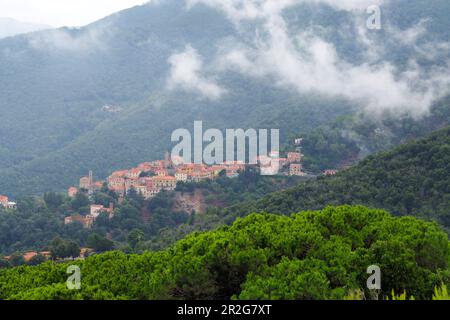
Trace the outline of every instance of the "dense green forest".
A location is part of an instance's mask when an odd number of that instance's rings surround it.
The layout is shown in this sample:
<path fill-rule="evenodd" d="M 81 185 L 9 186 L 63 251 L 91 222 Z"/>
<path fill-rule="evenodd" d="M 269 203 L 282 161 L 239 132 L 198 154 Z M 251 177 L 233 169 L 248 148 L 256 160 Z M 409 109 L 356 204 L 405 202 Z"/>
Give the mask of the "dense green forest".
<path fill-rule="evenodd" d="M 48 262 L 36 267 L 27 266 L 11 269 L 0 270 L 0 299 L 304 299 L 347 299 L 356 290 L 362 290 L 366 299 L 390 297 L 393 292 L 420 299 L 431 299 L 435 288 L 450 281 L 448 236 L 435 224 L 418 220 L 411 217 L 395 218 L 383 211 L 359 207 L 332 207 L 316 212 L 301 212 L 290 217 L 265 214 L 254 214 L 238 220 L 229 227 L 224 227 L 212 232 L 193 234 L 164 251 L 132 255 L 114 252 L 93 256 L 81 261 L 59 264 Z M 378 265 L 382 273 L 382 290 L 375 293 L 366 290 L 367 268 L 372 265 Z M 66 286 L 67 267 L 74 264 L 81 268 L 82 281 L 81 290 L 68 290 Z"/>

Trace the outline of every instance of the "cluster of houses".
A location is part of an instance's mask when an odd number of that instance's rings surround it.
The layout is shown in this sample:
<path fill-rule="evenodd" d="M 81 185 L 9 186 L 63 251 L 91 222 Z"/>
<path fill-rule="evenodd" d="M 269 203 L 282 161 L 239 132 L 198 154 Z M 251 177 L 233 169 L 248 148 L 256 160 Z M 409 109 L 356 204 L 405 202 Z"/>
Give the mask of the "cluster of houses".
<path fill-rule="evenodd" d="M 45 260 L 50 260 L 52 259 L 52 255 L 50 251 L 43 251 L 39 252 L 35 251 L 31 251 L 21 254 L 23 259 L 25 263 L 29 263 L 32 259 L 38 256 L 42 256 Z M 88 256 L 93 253 L 93 250 L 89 248 L 81 248 L 80 251 L 80 255 L 75 259 L 79 259 L 83 260 Z M 3 259 L 9 262 L 12 258 L 12 256 L 4 256 Z M 62 260 L 72 260 L 70 259 L 59 259 Z"/>
<path fill-rule="evenodd" d="M 133 189 L 147 200 L 151 199 L 159 193 L 163 191 L 173 191 L 179 182 L 198 182 L 215 179 L 222 174 L 230 178 L 237 177 L 241 171 L 245 170 L 249 166 L 253 166 L 239 161 L 227 162 L 217 165 L 213 165 L 185 163 L 180 159 L 171 159 L 167 153 L 165 159 L 151 162 L 140 163 L 137 167 L 113 172 L 105 181 L 94 181 L 92 172 L 87 176 L 81 178 L 79 182 L 79 187 L 70 187 L 68 190 L 68 197 L 75 197 L 79 190 L 83 190 L 91 194 L 100 189 L 106 184 L 109 190 L 116 192 L 120 197 L 124 197 L 129 191 Z M 270 170 L 284 170 L 285 174 L 293 176 L 302 176 L 306 175 L 302 170 L 301 162 L 303 155 L 299 152 L 289 152 L 286 158 L 280 158 L 275 155 L 270 155 L 270 157 L 259 157 L 255 162 L 260 169 L 267 174 L 271 174 Z M 108 208 L 95 204 L 91 206 L 89 214 L 85 216 L 79 215 L 75 215 L 65 218 L 65 224 L 70 224 L 76 222 L 80 223 L 86 228 L 91 228 L 94 223 L 101 213 L 106 213 L 111 220 L 114 215 L 114 209 L 112 203 Z"/>
<path fill-rule="evenodd" d="M 200 182 L 206 180 L 211 180 L 216 178 L 223 174 L 230 178 L 238 177 L 240 171 L 245 170 L 249 165 L 239 161 L 227 162 L 217 165 L 195 164 L 190 163 L 186 164 L 179 159 L 172 160 L 167 154 L 166 159 L 142 163 L 134 168 L 114 172 L 104 181 L 93 181 L 92 172 L 88 176 L 80 178 L 79 189 L 86 190 L 91 193 L 102 188 L 105 182 L 109 189 L 124 197 L 132 188 L 147 200 L 152 198 L 162 191 L 173 191 L 179 182 Z M 255 163 L 262 169 L 274 168 L 278 170 L 287 168 L 288 174 L 294 176 L 302 176 L 306 175 L 302 170 L 301 162 L 303 155 L 299 152 L 288 152 L 287 158 L 259 157 Z M 68 191 L 69 197 L 74 197 L 79 190 L 72 186 Z M 277 166 L 272 165 L 277 160 Z"/>
<path fill-rule="evenodd" d="M 80 223 L 84 228 L 88 229 L 92 228 L 93 225 L 97 218 L 103 213 L 107 214 L 110 220 L 114 217 L 114 204 L 110 202 L 110 207 L 106 208 L 102 205 L 94 204 L 90 206 L 90 213 L 85 216 L 78 214 L 73 215 L 65 218 L 64 222 L 66 226 L 67 225 L 76 222 Z"/>
<path fill-rule="evenodd" d="M 23 258 L 25 263 L 26 263 L 30 262 L 33 258 L 39 255 L 43 256 L 46 260 L 50 260 L 51 258 L 51 252 L 49 251 L 45 251 L 39 252 L 32 251 L 22 254 L 22 256 Z M 12 259 L 12 256 L 6 256 L 2 259 L 9 261 Z"/>
<path fill-rule="evenodd" d="M 147 200 L 151 199 L 162 191 L 173 191 L 179 182 L 198 182 L 215 179 L 223 174 L 230 178 L 238 177 L 240 171 L 250 166 L 257 166 L 262 174 L 269 175 L 279 174 L 293 176 L 306 176 L 307 174 L 303 172 L 301 146 L 303 139 L 295 139 L 297 148 L 295 152 L 288 152 L 285 158 L 281 158 L 278 153 L 267 156 L 261 156 L 254 160 L 255 165 L 236 161 L 215 165 L 183 163 L 182 159 L 172 159 L 167 152 L 164 160 L 141 163 L 137 167 L 113 172 L 105 181 L 94 181 L 92 170 L 88 175 L 80 179 L 78 187 L 70 187 L 67 192 L 69 197 L 75 197 L 79 190 L 87 191 L 91 195 L 96 191 L 101 189 L 106 184 L 108 188 L 123 197 L 133 189 Z M 95 204 L 90 207 L 90 212 L 87 216 L 75 215 L 65 218 L 65 224 L 70 224 L 77 221 L 87 228 L 90 228 L 101 213 L 106 213 L 111 219 L 114 215 L 114 209 L 112 203 L 108 208 Z M 8 197 L 0 195 L 0 206 L 10 209 L 16 208 L 16 203 L 9 201 Z M 338 170 L 324 170 L 323 175 L 336 175 Z"/>

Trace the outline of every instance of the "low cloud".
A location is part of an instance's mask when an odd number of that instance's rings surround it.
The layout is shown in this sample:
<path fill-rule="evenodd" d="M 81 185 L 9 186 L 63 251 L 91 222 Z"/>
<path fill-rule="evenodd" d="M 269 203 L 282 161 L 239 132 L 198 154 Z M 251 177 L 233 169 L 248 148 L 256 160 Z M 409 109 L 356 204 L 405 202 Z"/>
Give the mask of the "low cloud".
<path fill-rule="evenodd" d="M 213 79 L 202 75 L 203 63 L 202 59 L 195 49 L 188 45 L 183 52 L 174 54 L 170 57 L 168 61 L 171 67 L 169 80 L 168 84 L 170 89 L 182 89 L 186 91 L 193 92 L 200 94 L 204 97 L 211 100 L 218 100 L 225 92 Z"/>
<path fill-rule="evenodd" d="M 361 29 L 355 41 L 365 46 L 369 53 L 364 63 L 349 62 L 340 57 L 334 44 L 325 40 L 312 31 L 305 31 L 292 35 L 282 14 L 285 9 L 301 3 L 318 3 L 330 5 L 340 10 L 364 10 L 369 5 L 386 3 L 386 1 L 369 1 L 349 0 L 345 1 L 317 0 L 187 0 L 188 7 L 201 3 L 222 11 L 239 28 L 242 21 L 246 20 L 262 22 L 261 33 L 255 32 L 254 42 L 243 43 L 236 40 L 223 46 L 217 59 L 221 70 L 230 69 L 252 77 L 262 77 L 273 79 L 277 85 L 297 90 L 300 94 L 311 93 L 344 97 L 355 102 L 371 114 L 382 114 L 386 112 L 397 114 L 410 114 L 418 118 L 428 112 L 432 103 L 446 94 L 450 83 L 449 65 L 424 69 L 414 60 L 407 61 L 406 67 L 401 70 L 384 59 L 385 48 L 368 36 L 364 21 L 360 21 Z M 390 29 L 386 27 L 385 31 L 397 45 L 413 47 L 417 53 L 424 52 L 431 46 L 443 51 L 449 48 L 447 44 L 416 43 L 426 32 L 426 21 L 422 21 L 419 25 L 407 30 Z"/>
<path fill-rule="evenodd" d="M 84 29 L 68 28 L 63 28 L 57 29 L 34 33 L 27 35 L 29 45 L 36 50 L 55 50 L 76 51 L 77 53 L 88 52 L 91 50 L 106 49 L 106 38 L 111 35 L 113 31 L 110 25 L 103 24 L 101 25 L 92 25 Z"/>
<path fill-rule="evenodd" d="M 278 15 L 284 9 L 291 6 L 301 4 L 323 4 L 328 5 L 338 10 L 345 10 L 349 11 L 356 10 L 364 10 L 373 5 L 381 5 L 389 1 L 387 0 L 186 0 L 188 9 L 197 4 L 204 4 L 218 9 L 224 12 L 229 18 L 235 22 L 239 22 L 243 20 L 252 20 L 260 18 L 266 18 L 270 16 Z"/>

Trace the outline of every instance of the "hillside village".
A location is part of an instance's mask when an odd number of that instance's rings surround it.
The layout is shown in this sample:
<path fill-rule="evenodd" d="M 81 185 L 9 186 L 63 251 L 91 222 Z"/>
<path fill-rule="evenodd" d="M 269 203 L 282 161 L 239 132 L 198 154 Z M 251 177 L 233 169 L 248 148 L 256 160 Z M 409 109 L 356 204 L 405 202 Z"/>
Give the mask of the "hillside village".
<path fill-rule="evenodd" d="M 295 143 L 298 147 L 296 151 L 288 152 L 284 158 L 280 158 L 278 154 L 273 153 L 268 156 L 261 156 L 254 160 L 254 164 L 248 164 L 237 161 L 214 165 L 183 163 L 182 159 L 173 159 L 166 153 L 165 159 L 141 163 L 136 167 L 113 172 L 105 181 L 95 181 L 91 170 L 88 176 L 80 178 L 79 185 L 70 187 L 67 191 L 69 197 L 74 198 L 80 190 L 86 192 L 91 195 L 105 186 L 116 193 L 122 198 L 133 189 L 146 200 L 150 200 L 162 191 L 174 191 L 178 183 L 189 183 L 215 179 L 222 175 L 232 178 L 238 177 L 239 173 L 249 167 L 256 167 L 263 175 L 308 176 L 303 170 L 302 161 L 303 157 L 300 146 L 303 139 L 296 139 Z M 107 213 L 111 219 L 114 214 L 113 204 L 106 208 L 102 205 L 93 204 L 90 209 L 90 213 L 86 216 L 78 215 L 70 216 L 65 219 L 65 224 L 80 222 L 85 228 L 90 228 L 101 213 Z M 0 195 L 0 207 L 7 209 L 15 209 L 18 204 L 9 200 L 8 196 Z M 335 175 L 338 170 L 325 170 L 322 175 Z"/>
<path fill-rule="evenodd" d="M 279 158 L 277 154 L 272 154 L 268 157 L 258 157 L 253 165 L 237 161 L 216 165 L 184 163 L 181 158 L 173 159 L 166 153 L 165 159 L 141 163 L 136 167 L 113 172 L 105 181 L 95 181 L 92 172 L 87 176 L 81 178 L 78 187 L 69 187 L 68 196 L 73 198 L 81 190 L 91 195 L 105 186 L 110 190 L 118 194 L 121 199 L 133 189 L 146 200 L 150 200 L 162 191 L 172 191 L 176 189 L 178 183 L 198 182 L 215 179 L 222 175 L 232 178 L 238 177 L 240 172 L 249 167 L 257 167 L 264 175 L 272 175 L 277 174 L 295 176 L 306 176 L 301 163 L 303 155 L 300 151 L 288 152 L 286 158 Z M 111 220 L 114 215 L 114 209 L 112 203 L 107 209 L 102 205 L 93 204 L 89 214 L 85 216 L 77 215 L 65 218 L 65 224 L 79 222 L 86 228 L 90 228 L 101 213 L 107 213 Z"/>
<path fill-rule="evenodd" d="M 119 196 L 120 203 L 132 189 L 146 200 L 150 200 L 163 191 L 174 191 L 179 183 L 196 183 L 207 180 L 212 180 L 222 176 L 233 178 L 239 177 L 239 173 L 250 167 L 257 169 L 264 175 L 307 176 L 308 174 L 303 171 L 301 146 L 303 139 L 295 139 L 296 151 L 287 152 L 285 157 L 279 157 L 279 153 L 272 153 L 268 156 L 260 156 L 250 164 L 236 161 L 215 165 L 184 163 L 180 157 L 172 159 L 167 151 L 164 159 L 150 162 L 144 162 L 133 168 L 115 171 L 104 181 L 95 181 L 92 171 L 86 176 L 80 178 L 78 186 L 72 186 L 67 191 L 67 195 L 71 198 L 75 198 L 78 192 L 83 192 L 91 196 L 96 192 L 104 188 L 114 192 Z M 64 218 L 64 224 L 80 223 L 85 229 L 90 229 L 101 214 L 105 213 L 111 220 L 114 216 L 114 203 L 106 207 L 99 204 L 91 204 L 88 215 L 75 214 Z M 0 207 L 10 210 L 16 209 L 17 204 L 9 200 L 7 196 L 0 195 Z M 338 170 L 327 170 L 322 173 L 327 176 L 336 174 Z"/>
<path fill-rule="evenodd" d="M 105 188 L 116 193 L 119 197 L 119 204 L 132 189 L 146 200 L 150 200 L 163 191 L 174 191 L 179 183 L 193 183 L 215 179 L 222 176 L 233 178 L 238 177 L 240 172 L 250 167 L 258 170 L 264 175 L 307 176 L 308 174 L 303 171 L 301 147 L 298 147 L 296 151 L 286 153 L 285 158 L 280 158 L 278 154 L 273 153 L 269 156 L 258 157 L 253 164 L 247 164 L 237 161 L 224 163 L 220 165 L 192 164 L 185 164 L 180 158 L 172 159 L 167 152 L 164 160 L 158 160 L 150 162 L 144 162 L 133 168 L 115 171 L 104 181 L 95 181 L 92 171 L 86 176 L 80 178 L 78 186 L 69 187 L 66 194 L 72 199 L 76 197 L 79 191 L 89 195 L 92 200 L 95 193 Z M 114 203 L 106 207 L 99 204 L 91 204 L 87 215 L 75 214 L 64 218 L 64 224 L 80 223 L 85 229 L 91 229 L 99 216 L 105 213 L 111 220 L 114 216 Z M 25 262 L 30 261 L 38 255 L 50 260 L 50 252 L 37 252 L 31 251 L 24 254 L 23 258 Z M 10 210 L 14 210 L 18 204 L 9 200 L 7 196 L 0 195 L 0 207 Z M 82 248 L 79 259 L 83 259 L 92 249 Z M 336 174 L 337 170 L 327 170 L 322 173 L 327 176 Z M 296 141 L 297 147 L 301 144 L 302 138 Z M 5 257 L 6 261 L 12 257 Z"/>

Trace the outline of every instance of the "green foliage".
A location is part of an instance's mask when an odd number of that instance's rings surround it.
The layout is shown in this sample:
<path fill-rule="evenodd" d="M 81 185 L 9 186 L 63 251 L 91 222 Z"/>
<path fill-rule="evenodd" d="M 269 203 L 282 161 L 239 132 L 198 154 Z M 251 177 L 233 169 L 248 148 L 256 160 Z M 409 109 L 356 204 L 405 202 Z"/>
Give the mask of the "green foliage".
<path fill-rule="evenodd" d="M 137 245 L 142 242 L 145 238 L 145 234 L 142 230 L 138 229 L 134 229 L 129 233 L 128 237 L 128 241 L 131 246 L 131 247 L 136 248 Z"/>
<path fill-rule="evenodd" d="M 400 295 L 396 295 L 393 289 L 390 299 L 389 297 L 386 298 L 387 300 L 398 301 L 414 300 L 414 297 L 408 297 L 406 290 L 404 293 Z"/>
<path fill-rule="evenodd" d="M 383 211 L 359 207 L 344 206 L 317 211 L 302 212 L 291 217 L 265 214 L 254 214 L 238 220 L 230 227 L 224 227 L 212 232 L 192 234 L 165 251 L 145 253 L 141 255 L 127 255 L 118 251 L 92 256 L 83 261 L 77 262 L 81 269 L 83 282 L 81 291 L 69 292 L 64 288 L 67 264 L 45 263 L 36 267 L 23 267 L 0 270 L 0 299 L 245 299 L 343 299 L 370 296 L 370 292 L 348 295 L 358 288 L 365 288 L 367 277 L 366 270 L 369 265 L 377 264 L 382 270 L 382 289 L 379 294 L 380 299 L 392 298 L 391 292 L 408 292 L 408 297 L 413 296 L 419 299 L 431 299 L 433 295 L 442 296 L 443 292 L 438 293 L 433 289 L 443 283 L 448 284 L 449 262 L 450 255 L 448 236 L 434 224 L 408 217 L 395 218 Z"/>
<path fill-rule="evenodd" d="M 440 287 L 436 287 L 434 292 L 433 299 L 434 300 L 450 300 L 450 296 L 448 292 L 447 287 L 444 283 Z"/>
<path fill-rule="evenodd" d="M 32 266 L 36 266 L 41 264 L 47 261 L 46 257 L 40 254 L 38 254 L 30 259 L 30 260 L 27 264 L 27 265 Z"/>
<path fill-rule="evenodd" d="M 114 247 L 114 242 L 96 233 L 95 233 L 88 235 L 87 242 L 87 246 L 97 252 L 103 252 L 112 250 Z"/>
<path fill-rule="evenodd" d="M 71 203 L 71 207 L 76 211 L 78 211 L 90 205 L 90 201 L 87 195 L 83 192 L 77 192 L 77 193 Z"/>
<path fill-rule="evenodd" d="M 65 240 L 58 237 L 57 237 L 51 241 L 50 246 L 50 251 L 53 259 L 64 258 L 75 258 L 79 256 L 80 254 L 80 249 L 79 245 L 75 242 L 71 240 Z"/>

